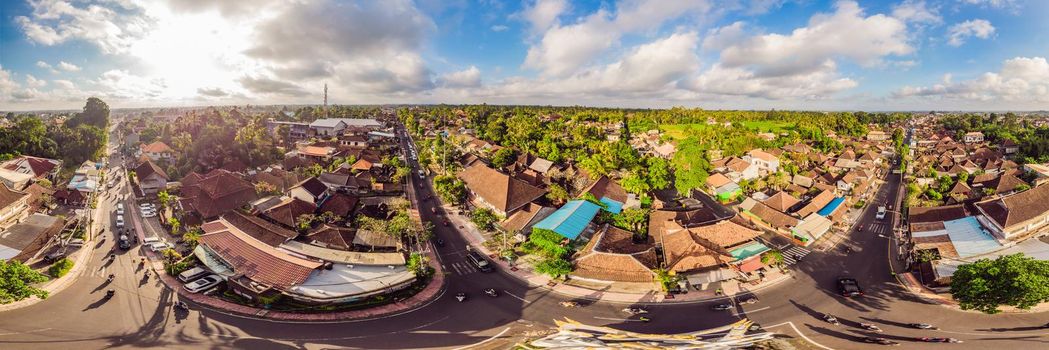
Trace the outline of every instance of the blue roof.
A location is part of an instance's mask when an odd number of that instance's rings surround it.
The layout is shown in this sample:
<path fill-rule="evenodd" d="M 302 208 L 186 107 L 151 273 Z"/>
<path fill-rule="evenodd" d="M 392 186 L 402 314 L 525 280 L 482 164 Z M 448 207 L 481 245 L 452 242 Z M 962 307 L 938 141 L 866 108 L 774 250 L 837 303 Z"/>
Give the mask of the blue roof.
<path fill-rule="evenodd" d="M 832 201 L 817 212 L 818 215 L 826 217 L 833 213 L 844 201 L 846 199 L 843 197 L 835 197 Z"/>
<path fill-rule="evenodd" d="M 622 211 L 623 203 L 617 201 L 606 197 L 601 197 L 600 202 L 606 205 L 605 210 L 613 214 L 618 214 Z"/>
<path fill-rule="evenodd" d="M 601 208 L 596 204 L 583 200 L 575 200 L 570 201 L 552 214 L 533 226 L 533 228 L 546 229 L 557 233 L 571 240 L 576 239 L 587 227 Z"/>

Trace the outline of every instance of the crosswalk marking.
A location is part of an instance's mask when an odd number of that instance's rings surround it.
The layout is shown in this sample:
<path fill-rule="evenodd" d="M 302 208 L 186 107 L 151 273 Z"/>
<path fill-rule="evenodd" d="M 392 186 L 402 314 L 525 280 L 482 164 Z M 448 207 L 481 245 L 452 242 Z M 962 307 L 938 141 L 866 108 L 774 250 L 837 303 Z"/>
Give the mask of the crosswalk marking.
<path fill-rule="evenodd" d="M 797 263 L 797 259 L 795 257 L 801 258 L 807 255 L 812 252 L 810 250 L 805 248 L 796 246 L 792 246 L 784 251 L 783 257 L 784 259 L 784 263 L 789 266 Z"/>
<path fill-rule="evenodd" d="M 451 265 L 452 267 L 458 275 L 464 275 L 472 273 L 477 272 L 476 268 L 470 264 L 465 262 L 456 262 Z"/>

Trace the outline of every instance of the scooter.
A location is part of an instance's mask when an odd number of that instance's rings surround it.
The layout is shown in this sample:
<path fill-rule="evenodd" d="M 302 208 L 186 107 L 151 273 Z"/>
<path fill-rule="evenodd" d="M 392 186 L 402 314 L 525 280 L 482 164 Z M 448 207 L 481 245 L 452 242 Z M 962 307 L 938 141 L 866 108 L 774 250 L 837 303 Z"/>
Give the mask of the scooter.
<path fill-rule="evenodd" d="M 188 310 L 188 304 L 184 303 L 186 302 L 179 301 L 175 301 L 173 307 L 176 309 Z"/>
<path fill-rule="evenodd" d="M 465 301 L 466 297 L 466 294 L 461 292 L 456 294 L 456 299 L 460 302 L 461 302 Z"/>
<path fill-rule="evenodd" d="M 115 277 L 115 275 L 114 274 L 110 274 L 107 279 L 108 282 L 112 282 Z"/>
<path fill-rule="evenodd" d="M 566 308 L 572 308 L 577 307 L 580 305 L 576 302 L 572 301 L 562 301 L 564 302 L 560 302 L 559 305 Z"/>
<path fill-rule="evenodd" d="M 489 288 L 484 291 L 484 293 L 492 297 L 497 297 L 498 295 L 498 293 L 493 289 Z"/>
<path fill-rule="evenodd" d="M 861 323 L 860 326 L 866 330 L 877 332 L 883 332 L 880 328 L 875 325 L 866 323 Z"/>
<path fill-rule="evenodd" d="M 938 328 L 929 324 L 919 323 L 909 323 L 908 326 L 919 329 L 937 330 Z"/>
<path fill-rule="evenodd" d="M 648 311 L 644 309 L 640 308 L 626 308 L 621 311 L 632 315 L 634 315 L 648 313 Z"/>
<path fill-rule="evenodd" d="M 823 317 L 823 319 L 827 322 L 837 325 L 840 325 L 840 322 L 834 316 L 827 314 L 826 313 Z"/>
<path fill-rule="evenodd" d="M 115 294 L 115 290 L 111 289 L 108 289 L 106 293 L 106 299 L 112 298 Z"/>

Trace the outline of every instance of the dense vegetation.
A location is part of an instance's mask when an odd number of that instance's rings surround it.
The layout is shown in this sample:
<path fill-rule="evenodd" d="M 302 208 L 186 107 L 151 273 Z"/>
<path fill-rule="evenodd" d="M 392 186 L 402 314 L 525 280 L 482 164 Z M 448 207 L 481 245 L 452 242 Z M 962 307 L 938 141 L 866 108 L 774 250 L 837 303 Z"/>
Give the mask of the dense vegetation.
<path fill-rule="evenodd" d="M 10 114 L 5 117 L 12 123 L 12 127 L 0 129 L 0 160 L 8 159 L 21 155 L 29 155 L 63 160 L 67 168 L 77 167 L 86 160 L 96 160 L 102 156 L 107 141 L 110 111 L 108 105 L 102 100 L 93 97 L 88 99 L 83 111 L 74 115 L 63 122 L 53 119 L 45 120 L 35 116 Z"/>
<path fill-rule="evenodd" d="M 48 277 L 32 269 L 28 266 L 18 261 L 6 261 L 0 260 L 0 304 L 4 304 L 25 299 L 34 295 L 44 299 L 48 296 L 48 292 L 33 286 L 33 284 L 47 281 Z"/>
<path fill-rule="evenodd" d="M 1049 301 L 1049 261 L 1039 260 L 1019 254 L 998 257 L 996 260 L 982 259 L 969 264 L 961 265 L 953 275 L 951 281 L 951 293 L 963 309 L 980 311 L 991 314 L 1000 312 L 999 307 L 1003 305 L 1012 306 L 1022 309 L 1028 309 L 1043 302 Z"/>
<path fill-rule="evenodd" d="M 1000 114 L 992 113 L 985 116 L 978 114 L 962 114 L 945 116 L 940 121 L 944 128 L 952 133 L 955 140 L 961 140 L 963 135 L 968 132 L 979 131 L 985 135 L 985 140 L 995 143 L 1011 140 L 1019 144 L 1019 160 L 1023 163 L 1042 163 L 1049 162 L 1049 128 L 1043 127 L 1037 127 L 1013 113 Z"/>

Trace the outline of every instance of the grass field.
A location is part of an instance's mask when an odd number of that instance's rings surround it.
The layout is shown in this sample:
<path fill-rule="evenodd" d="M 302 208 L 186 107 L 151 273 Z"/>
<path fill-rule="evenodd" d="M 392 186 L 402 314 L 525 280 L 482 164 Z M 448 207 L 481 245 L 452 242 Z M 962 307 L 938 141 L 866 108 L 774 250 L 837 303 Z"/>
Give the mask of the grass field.
<path fill-rule="evenodd" d="M 775 121 L 745 121 L 741 123 L 748 129 L 758 132 L 769 132 L 778 133 L 793 128 L 794 124 L 789 122 Z M 695 124 L 683 124 L 661 125 L 660 130 L 673 139 L 683 139 L 687 137 L 689 130 L 703 130 L 711 126 L 704 123 L 697 123 Z"/>

